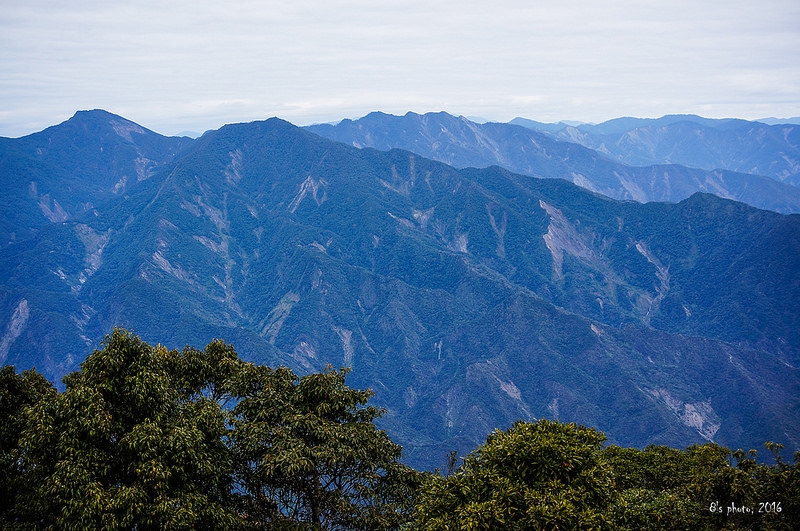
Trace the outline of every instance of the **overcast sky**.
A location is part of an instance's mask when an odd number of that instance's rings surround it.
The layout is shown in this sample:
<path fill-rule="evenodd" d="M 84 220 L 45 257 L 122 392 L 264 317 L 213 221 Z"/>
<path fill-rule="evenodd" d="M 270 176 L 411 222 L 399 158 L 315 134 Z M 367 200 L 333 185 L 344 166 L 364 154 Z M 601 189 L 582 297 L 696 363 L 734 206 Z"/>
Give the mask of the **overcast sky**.
<path fill-rule="evenodd" d="M 3 0 L 0 10 L 0 136 L 22 136 L 68 119 L 78 109 L 103 108 L 163 134 L 214 129 L 226 123 L 281 117 L 298 125 L 360 117 L 375 109 L 391 113 L 441 111 L 504 122 L 518 116 L 543 121 L 575 120 L 597 122 L 620 116 L 657 117 L 667 114 L 694 113 L 709 117 L 759 118 L 800 116 L 800 0 L 426 0 L 230 1 Z"/>

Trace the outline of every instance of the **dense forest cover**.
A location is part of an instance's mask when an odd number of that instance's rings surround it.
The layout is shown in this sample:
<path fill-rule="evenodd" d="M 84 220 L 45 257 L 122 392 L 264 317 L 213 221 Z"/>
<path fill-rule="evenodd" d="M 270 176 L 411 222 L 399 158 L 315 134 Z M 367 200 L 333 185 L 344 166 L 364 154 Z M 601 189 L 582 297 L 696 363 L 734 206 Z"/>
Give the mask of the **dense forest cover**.
<path fill-rule="evenodd" d="M 147 344 L 128 331 L 115 329 L 78 370 L 65 378 L 62 392 L 34 370 L 18 373 L 11 365 L 0 369 L 0 526 L 4 529 L 210 529 L 373 530 L 406 529 L 438 530 L 485 529 L 800 529 L 800 452 L 790 464 L 781 455 L 781 444 L 765 443 L 772 455 L 769 465 L 756 458 L 756 451 L 733 450 L 711 443 L 680 450 L 658 445 L 640 449 L 604 445 L 605 434 L 591 428 L 548 420 L 516 423 L 508 429 L 491 433 L 484 444 L 461 460 L 454 453 L 440 471 L 415 471 L 401 462 L 401 448 L 374 424 L 383 411 L 369 404 L 371 391 L 350 389 L 345 382 L 347 371 L 330 369 L 300 377 L 287 368 L 271 368 L 244 362 L 229 343 L 214 340 L 202 350 L 187 347 L 180 351 Z"/>

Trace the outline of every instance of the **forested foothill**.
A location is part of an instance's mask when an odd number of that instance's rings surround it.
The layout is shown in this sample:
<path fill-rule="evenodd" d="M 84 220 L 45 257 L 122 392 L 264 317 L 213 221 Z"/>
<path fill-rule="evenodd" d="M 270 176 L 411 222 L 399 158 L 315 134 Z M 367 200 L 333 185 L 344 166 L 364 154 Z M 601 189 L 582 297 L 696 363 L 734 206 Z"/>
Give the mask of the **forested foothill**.
<path fill-rule="evenodd" d="M 658 445 L 640 449 L 605 445 L 606 435 L 592 428 L 543 419 L 516 423 L 505 431 L 495 430 L 479 448 L 463 458 L 454 455 L 436 471 L 417 471 L 403 464 L 401 450 L 375 422 L 384 412 L 369 402 L 371 391 L 348 388 L 345 368 L 299 376 L 287 368 L 272 368 L 243 361 L 231 345 L 217 339 L 201 350 L 188 346 L 180 351 L 147 344 L 131 332 L 116 328 L 76 371 L 66 377 L 61 391 L 33 369 L 18 373 L 12 365 L 0 369 L 0 524 L 3 529 L 216 529 L 367 530 L 412 529 L 430 530 L 491 529 L 739 529 L 790 530 L 800 528 L 800 451 L 787 461 L 779 443 L 766 442 L 767 460 L 754 451 L 733 450 L 711 443 L 676 449 Z"/>

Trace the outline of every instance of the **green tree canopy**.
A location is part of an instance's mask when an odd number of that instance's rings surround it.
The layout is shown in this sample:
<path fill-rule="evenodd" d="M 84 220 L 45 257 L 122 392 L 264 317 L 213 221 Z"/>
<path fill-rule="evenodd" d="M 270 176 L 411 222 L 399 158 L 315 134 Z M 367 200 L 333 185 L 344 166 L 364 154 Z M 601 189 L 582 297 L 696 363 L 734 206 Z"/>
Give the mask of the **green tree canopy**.
<path fill-rule="evenodd" d="M 640 449 L 604 446 L 605 434 L 591 428 L 554 421 L 518 422 L 505 431 L 496 430 L 448 476 L 415 472 L 400 462 L 401 448 L 374 424 L 383 411 L 368 404 L 372 392 L 348 388 L 345 369 L 298 376 L 286 367 L 272 368 L 242 362 L 232 346 L 216 339 L 200 350 L 188 346 L 181 351 L 148 345 L 130 332 L 117 329 L 66 379 L 63 393 L 34 371 L 16 372 L 12 366 L 0 369 L 0 525 L 4 529 L 58 530 L 85 529 L 134 530 L 230 529 L 341 530 L 402 530 L 655 529 L 800 530 L 800 451 L 791 465 L 782 460 L 779 444 L 767 443 L 776 464 L 758 463 L 756 454 L 709 443 L 680 450 L 661 446 Z"/>
<path fill-rule="evenodd" d="M 614 472 L 615 489 L 621 494 L 611 511 L 615 527 L 620 530 L 733 529 L 791 530 L 800 527 L 800 514 L 796 509 L 800 500 L 800 477 L 797 466 L 800 462 L 800 454 L 796 455 L 795 467 L 784 463 L 774 445 L 767 443 L 768 448 L 775 450 L 776 464 L 772 466 L 756 462 L 756 452 L 734 451 L 714 443 L 707 443 L 680 450 L 662 446 L 649 446 L 643 450 L 610 446 L 600 452 Z"/>
<path fill-rule="evenodd" d="M 188 347 L 182 353 L 159 346 L 152 347 L 126 331 L 116 330 L 106 339 L 104 348 L 91 354 L 78 371 L 65 377 L 66 390 L 36 404 L 29 412 L 29 422 L 20 440 L 27 477 L 33 491 L 30 499 L 19 504 L 21 521 L 46 529 L 215 529 L 232 526 L 236 519 L 227 502 L 231 487 L 232 462 L 225 440 L 227 434 L 226 414 L 217 402 L 200 394 L 198 387 L 208 385 L 195 378 L 193 361 L 200 356 L 206 366 L 223 345 L 213 342 L 203 354 Z"/>
<path fill-rule="evenodd" d="M 12 366 L 6 366 L 0 369 L 0 438 L 0 527 L 7 528 L 11 526 L 16 503 L 19 499 L 25 499 L 29 494 L 27 479 L 21 461 L 22 454 L 19 444 L 20 435 L 27 425 L 26 409 L 39 402 L 56 394 L 55 388 L 43 377 L 34 371 L 28 371 L 18 374 Z"/>
<path fill-rule="evenodd" d="M 597 529 L 607 527 L 606 510 L 614 500 L 611 470 L 599 457 L 598 451 L 606 437 L 592 428 L 545 420 L 531 423 L 517 422 L 509 430 L 493 432 L 480 448 L 465 458 L 463 465 L 450 477 L 434 477 L 428 482 L 420 495 L 416 514 L 419 528 L 427 531 L 464 529 L 485 530 L 503 529 L 512 530 L 545 529 Z"/>
<path fill-rule="evenodd" d="M 372 392 L 349 389 L 345 384 L 346 370 L 328 370 L 299 378 L 285 367 L 275 370 L 255 366 L 239 401 L 233 412 L 233 444 L 237 461 L 237 476 L 248 516 L 254 521 L 274 529 L 396 529 L 408 518 L 413 508 L 413 495 L 419 474 L 399 463 L 401 448 L 372 423 L 382 411 L 366 404 Z"/>
<path fill-rule="evenodd" d="M 286 368 L 273 369 L 242 362 L 231 345 L 215 340 L 202 351 L 189 347 L 179 351 L 149 345 L 127 331 L 117 329 L 105 339 L 104 348 L 91 354 L 77 371 L 64 378 L 66 390 L 60 393 L 34 372 L 17 375 L 11 367 L 0 371 L 0 408 L 11 420 L 0 432 L 4 498 L 0 523 L 17 529 L 264 529 L 394 529 L 410 518 L 416 474 L 399 463 L 400 448 L 372 424 L 381 411 L 365 404 L 372 393 L 348 388 L 344 382 L 346 371 L 329 371 L 299 378 Z"/>

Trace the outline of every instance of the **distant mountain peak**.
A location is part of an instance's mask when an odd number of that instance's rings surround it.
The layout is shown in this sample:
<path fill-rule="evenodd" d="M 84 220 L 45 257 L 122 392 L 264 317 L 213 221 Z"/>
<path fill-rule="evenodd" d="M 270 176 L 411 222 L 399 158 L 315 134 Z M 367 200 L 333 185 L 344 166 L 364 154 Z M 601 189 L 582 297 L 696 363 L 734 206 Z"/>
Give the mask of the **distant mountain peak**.
<path fill-rule="evenodd" d="M 110 112 L 103 109 L 92 109 L 90 110 L 80 110 L 76 111 L 72 118 L 76 120 L 87 119 L 112 119 L 130 122 L 128 119 Z"/>
<path fill-rule="evenodd" d="M 75 136 L 75 128 L 86 131 L 92 131 L 99 135 L 104 129 L 106 134 L 113 133 L 129 142 L 136 142 L 131 134 L 146 136 L 163 136 L 136 123 L 126 118 L 101 109 L 94 109 L 90 110 L 79 110 L 70 118 L 60 124 L 50 127 L 39 133 L 30 136 L 42 134 L 61 134 Z"/>

